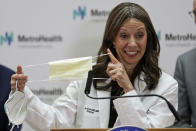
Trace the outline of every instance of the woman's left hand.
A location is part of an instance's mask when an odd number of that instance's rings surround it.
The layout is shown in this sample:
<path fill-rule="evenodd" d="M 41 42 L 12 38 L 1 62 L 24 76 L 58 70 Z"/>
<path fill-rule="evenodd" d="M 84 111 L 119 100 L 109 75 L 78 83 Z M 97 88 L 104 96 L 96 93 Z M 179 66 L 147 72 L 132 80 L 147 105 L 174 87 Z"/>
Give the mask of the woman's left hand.
<path fill-rule="evenodd" d="M 126 71 L 123 64 L 119 62 L 111 52 L 110 49 L 107 49 L 107 52 L 110 58 L 111 62 L 109 62 L 107 67 L 106 72 L 110 78 L 114 81 L 117 81 L 118 85 L 122 88 L 123 88 L 125 93 L 134 89 L 132 84 Z"/>

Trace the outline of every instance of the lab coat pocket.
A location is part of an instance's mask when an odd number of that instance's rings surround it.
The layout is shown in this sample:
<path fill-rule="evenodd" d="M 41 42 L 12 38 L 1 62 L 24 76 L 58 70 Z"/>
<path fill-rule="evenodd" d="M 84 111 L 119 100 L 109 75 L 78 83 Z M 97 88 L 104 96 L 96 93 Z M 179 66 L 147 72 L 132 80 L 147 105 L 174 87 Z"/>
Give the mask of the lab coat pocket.
<path fill-rule="evenodd" d="M 100 123 L 99 113 L 99 109 L 98 105 L 84 105 L 83 109 L 84 111 L 84 115 L 83 122 L 84 120 L 83 127 L 84 128 L 99 128 L 100 126 L 99 122 Z"/>

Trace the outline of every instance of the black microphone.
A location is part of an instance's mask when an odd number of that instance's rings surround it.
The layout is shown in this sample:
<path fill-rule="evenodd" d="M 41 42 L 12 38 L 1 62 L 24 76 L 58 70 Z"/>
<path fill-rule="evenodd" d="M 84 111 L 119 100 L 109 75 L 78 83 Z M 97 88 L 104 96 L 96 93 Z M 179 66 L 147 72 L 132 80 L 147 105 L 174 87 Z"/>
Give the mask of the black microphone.
<path fill-rule="evenodd" d="M 88 73 L 88 79 L 87 77 L 86 87 L 84 92 L 86 93 L 84 94 L 89 94 L 90 92 L 91 87 L 93 78 L 93 71 L 91 69 Z"/>
<path fill-rule="evenodd" d="M 119 98 L 134 97 L 150 97 L 155 96 L 163 99 L 167 103 L 168 107 L 173 114 L 176 119 L 176 120 L 175 124 L 176 123 L 180 121 L 180 118 L 177 112 L 172 104 L 164 97 L 160 95 L 154 94 L 148 94 L 140 95 L 124 96 L 119 96 L 103 97 L 95 97 L 89 96 L 92 83 L 93 77 L 93 72 L 91 70 L 88 72 L 88 76 L 85 89 L 84 94 L 85 92 L 86 96 L 92 99 L 112 99 Z"/>

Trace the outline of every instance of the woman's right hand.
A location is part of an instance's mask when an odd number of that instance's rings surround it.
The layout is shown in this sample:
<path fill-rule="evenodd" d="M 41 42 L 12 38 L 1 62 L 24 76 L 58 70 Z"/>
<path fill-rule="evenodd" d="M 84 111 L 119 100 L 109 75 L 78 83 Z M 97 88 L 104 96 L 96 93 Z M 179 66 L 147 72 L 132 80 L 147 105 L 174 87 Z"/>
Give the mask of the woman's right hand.
<path fill-rule="evenodd" d="M 134 88 L 125 69 L 124 65 L 116 58 L 115 57 L 110 50 L 111 49 L 107 49 L 107 52 L 111 61 L 109 62 L 107 67 L 106 72 L 108 75 L 112 80 L 117 82 L 120 87 L 123 88 L 124 92 L 126 93 L 134 89 Z"/>
<path fill-rule="evenodd" d="M 28 79 L 27 75 L 23 74 L 22 69 L 22 67 L 21 66 L 17 66 L 17 71 L 15 75 L 14 73 L 11 77 L 11 81 L 10 82 L 11 86 L 11 90 L 14 91 L 16 91 L 16 87 L 18 90 L 19 91 L 23 92 L 24 90 L 25 85 L 27 81 L 27 77 Z M 17 86 L 16 84 L 17 82 Z"/>

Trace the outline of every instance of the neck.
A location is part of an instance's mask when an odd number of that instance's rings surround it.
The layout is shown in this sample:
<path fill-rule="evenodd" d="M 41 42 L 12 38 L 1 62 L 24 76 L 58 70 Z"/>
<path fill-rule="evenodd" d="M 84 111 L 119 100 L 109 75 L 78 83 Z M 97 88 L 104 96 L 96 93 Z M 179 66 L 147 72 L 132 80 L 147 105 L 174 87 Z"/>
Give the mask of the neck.
<path fill-rule="evenodd" d="M 122 63 L 124 66 L 127 73 L 130 78 L 137 64 L 129 64 L 125 62 L 122 62 Z"/>

